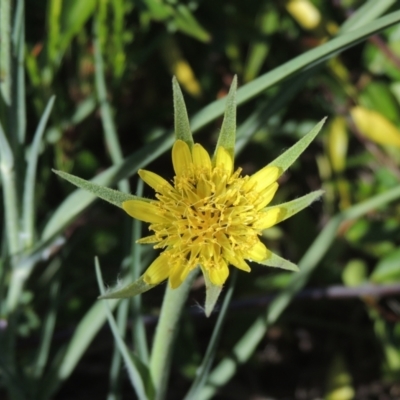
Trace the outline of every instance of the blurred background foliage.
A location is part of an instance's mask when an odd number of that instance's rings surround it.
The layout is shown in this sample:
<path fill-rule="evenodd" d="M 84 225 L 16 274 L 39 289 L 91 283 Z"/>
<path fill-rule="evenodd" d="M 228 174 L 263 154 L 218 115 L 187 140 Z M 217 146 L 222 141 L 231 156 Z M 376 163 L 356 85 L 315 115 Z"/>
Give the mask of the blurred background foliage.
<path fill-rule="evenodd" d="M 123 367 L 110 371 L 110 360 L 117 362 L 112 337 L 103 319 L 89 319 L 98 295 L 93 266 L 93 256 L 100 256 L 105 282 L 114 284 L 118 275 L 128 269 L 132 237 L 130 220 L 118 209 L 98 201 L 65 225 L 61 233 L 46 248 L 43 231 L 61 203 L 75 190 L 70 184 L 57 178 L 51 171 L 52 167 L 89 179 L 129 156 L 153 159 L 150 144 L 164 143 L 173 125 L 171 78 L 175 74 L 184 92 L 189 115 L 193 115 L 214 100 L 225 96 L 234 75 L 244 84 L 336 36 L 353 12 L 372 3 L 359 0 L 232 0 L 131 0 L 25 0 L 25 16 L 20 1 L 1 1 L 2 39 L 7 37 L 5 17 L 26 27 L 8 35 L 15 52 L 9 64 L 5 58 L 6 42 L 2 43 L 0 119 L 15 157 L 17 198 L 22 199 L 22 174 L 33 146 L 34 132 L 52 96 L 56 98 L 40 143 L 34 197 L 35 226 L 32 241 L 25 246 L 42 246 L 40 256 L 32 260 L 25 284 L 19 293 L 17 314 L 11 320 L 3 301 L 1 322 L 0 397 L 14 399 L 77 399 L 100 398 L 134 398 Z M 400 24 L 396 24 L 320 65 L 310 67 L 301 81 L 286 81 L 265 91 L 238 108 L 238 163 L 247 175 L 268 163 L 327 115 L 329 121 L 317 140 L 282 179 L 276 202 L 282 202 L 322 187 L 326 192 L 321 201 L 286 222 L 265 232 L 266 243 L 275 251 L 295 262 L 301 258 L 329 219 L 357 204 L 399 186 L 400 172 Z M 400 399 L 400 204 L 394 201 L 371 210 L 363 217 L 341 223 L 335 238 L 304 289 L 262 339 L 252 357 L 214 397 L 220 399 L 276 398 L 281 399 Z M 251 275 L 241 273 L 216 358 L 221 360 L 270 301 L 270 295 L 287 288 L 291 274 L 255 266 Z M 216 320 L 199 314 L 197 304 L 203 304 L 204 284 L 200 279 L 193 289 L 179 335 L 170 384 L 169 399 L 182 398 L 194 376 Z M 142 297 L 147 335 L 150 343 L 165 288 L 161 285 Z M 4 227 L 1 272 L 1 297 L 5 300 L 11 278 L 10 256 Z M 173 174 L 167 145 L 147 168 L 171 179 Z M 212 150 L 221 121 L 217 119 L 196 133 L 196 140 Z M 369 284 L 377 284 L 371 288 L 388 288 L 383 297 L 356 291 Z M 137 176 L 119 182 L 120 190 L 136 192 Z M 382 1 L 382 13 L 399 10 L 399 1 Z M 126 335 L 132 336 L 132 314 L 126 314 Z M 152 258 L 152 249 L 144 250 L 142 260 L 144 268 Z M 8 86 L 6 76 L 11 70 L 18 85 Z M 285 98 L 272 111 L 268 108 L 283 92 Z M 14 97 L 12 90 L 26 90 L 26 97 Z M 318 296 L 318 288 L 339 289 Z M 255 109 L 259 112 L 256 123 L 249 119 Z M 152 191 L 145 187 L 144 196 L 153 197 Z M 98 325 L 90 334 L 84 327 Z M 7 218 L 5 210 L 0 217 L 4 223 Z M 13 336 L 3 333 L 12 328 Z"/>

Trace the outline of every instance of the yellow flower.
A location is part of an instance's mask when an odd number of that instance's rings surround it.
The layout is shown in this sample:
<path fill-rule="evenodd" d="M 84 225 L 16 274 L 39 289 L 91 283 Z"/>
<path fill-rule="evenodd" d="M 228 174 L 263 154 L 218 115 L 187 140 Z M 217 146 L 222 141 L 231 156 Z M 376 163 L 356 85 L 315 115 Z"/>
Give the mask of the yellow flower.
<path fill-rule="evenodd" d="M 168 278 L 171 288 L 178 288 L 190 272 L 199 266 L 204 274 L 206 286 L 206 315 L 210 314 L 229 274 L 230 265 L 247 272 L 251 270 L 246 260 L 254 261 L 260 264 L 298 272 L 299 267 L 267 249 L 260 239 L 262 231 L 296 214 L 321 196 L 323 192 L 318 190 L 283 204 L 268 207 L 278 188 L 277 180 L 293 163 L 308 146 L 321 129 L 325 119 L 320 122 L 306 135 L 272 162 L 251 176 L 242 176 L 240 167 L 234 173 L 234 155 L 236 124 L 236 91 L 237 81 L 235 77 L 227 97 L 224 118 L 216 148 L 212 158 L 200 144 L 194 144 L 183 97 L 177 81 L 173 79 L 176 140 L 172 149 L 172 161 L 176 176 L 171 183 L 151 171 L 139 170 L 140 177 L 156 191 L 156 200 L 150 200 L 104 187 L 60 171 L 55 171 L 63 178 L 113 204 L 122 208 L 132 217 L 150 223 L 151 236 L 140 239 L 138 243 L 153 243 L 155 248 L 165 249 L 148 268 L 143 275 L 123 288 L 117 288 L 101 298 L 122 298 L 129 297 L 145 292 Z"/>
<path fill-rule="evenodd" d="M 138 243 L 156 243 L 154 248 L 165 248 L 164 252 L 153 262 L 144 274 L 144 281 L 149 284 L 157 284 L 168 278 L 172 288 L 178 287 L 183 281 L 191 270 L 199 266 L 214 285 L 222 286 L 230 274 L 228 266 L 232 265 L 248 273 L 251 269 L 245 260 L 262 261 L 268 259 L 270 252 L 260 240 L 261 231 L 274 225 L 279 219 L 281 208 L 265 209 L 272 199 L 278 187 L 277 179 L 281 173 L 278 167 L 268 166 L 251 176 L 241 176 L 241 168 L 233 172 L 234 161 L 228 151 L 221 146 L 217 150 L 214 164 L 204 147 L 195 143 L 191 150 L 183 140 L 176 140 L 172 150 L 172 160 L 176 176 L 172 185 L 160 176 L 150 171 L 140 170 L 138 175 L 156 191 L 157 200 L 149 203 L 138 199 L 125 201 L 121 206 L 131 216 L 140 220 L 151 223 L 149 229 L 153 231 L 153 235 L 140 239 Z"/>

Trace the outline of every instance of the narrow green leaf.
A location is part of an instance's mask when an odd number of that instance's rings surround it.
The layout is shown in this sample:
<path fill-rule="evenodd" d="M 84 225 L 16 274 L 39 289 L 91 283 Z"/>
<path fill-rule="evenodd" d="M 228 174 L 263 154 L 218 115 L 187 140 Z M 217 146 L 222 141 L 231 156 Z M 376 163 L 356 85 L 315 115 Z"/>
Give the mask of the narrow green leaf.
<path fill-rule="evenodd" d="M 281 170 L 281 174 L 289 168 L 304 151 L 314 139 L 321 129 L 326 119 L 326 117 L 321 121 L 307 134 L 295 144 L 281 155 L 269 164 L 269 166 L 276 166 Z"/>
<path fill-rule="evenodd" d="M 182 92 L 179 85 L 175 75 L 172 80 L 173 94 L 174 113 L 175 129 L 175 136 L 177 140 L 181 140 L 187 143 L 190 149 L 192 149 L 194 143 L 190 127 L 189 120 L 185 103 Z"/>
<path fill-rule="evenodd" d="M 6 226 L 6 231 L 8 242 L 8 252 L 12 255 L 18 252 L 19 248 L 19 221 L 18 200 L 16 186 L 16 180 L 14 166 L 14 156 L 0 121 L 0 169 L 3 189 L 4 211 Z M 11 289 L 8 293 L 12 293 Z"/>
<path fill-rule="evenodd" d="M 234 153 L 236 137 L 236 102 L 237 80 L 237 76 L 235 76 L 232 82 L 228 95 L 226 99 L 226 105 L 224 117 L 216 148 L 214 155 L 215 156 L 219 147 L 221 146 L 228 151 L 233 160 L 234 158 Z"/>
<path fill-rule="evenodd" d="M 176 25 L 180 30 L 202 42 L 210 42 L 211 38 L 210 34 L 203 28 L 195 18 L 191 12 L 188 7 L 187 7 L 181 3 L 176 7 L 174 14 L 174 18 Z"/>
<path fill-rule="evenodd" d="M 280 268 L 286 270 L 298 272 L 299 270 L 298 266 L 272 252 L 271 251 L 269 258 L 263 261 L 257 263 L 266 266 Z"/>
<path fill-rule="evenodd" d="M 5 171 L 3 170 L 9 171 L 13 168 L 14 164 L 14 157 L 9 143 L 5 132 L 0 121 L 0 161 L 1 171 Z"/>
<path fill-rule="evenodd" d="M 215 307 L 216 303 L 223 288 L 223 286 L 218 286 L 213 284 L 209 278 L 207 273 L 203 273 L 204 278 L 206 286 L 205 312 L 206 316 L 209 317 L 213 311 Z"/>
<path fill-rule="evenodd" d="M 288 202 L 273 206 L 264 208 L 263 211 L 267 212 L 276 209 L 280 209 L 279 214 L 275 223 L 276 224 L 285 220 L 296 214 L 302 210 L 307 207 L 319 198 L 324 194 L 324 190 L 317 190 L 294 200 Z"/>
<path fill-rule="evenodd" d="M 0 0 L 0 36 L 1 40 L 0 51 L 0 91 L 4 100 L 7 105 L 11 105 L 11 88 L 12 84 L 11 69 L 11 8 L 12 0 Z"/>
<path fill-rule="evenodd" d="M 35 224 L 35 203 L 34 205 L 35 193 L 36 175 L 37 163 L 42 139 L 48 119 L 55 101 L 55 96 L 52 96 L 49 101 L 37 127 L 29 154 L 25 178 L 24 189 L 22 217 L 22 221 L 24 234 L 24 238 L 26 246 L 30 247 L 33 243 L 34 230 Z"/>
<path fill-rule="evenodd" d="M 59 47 L 60 37 L 60 18 L 62 7 L 62 1 L 56 0 L 48 0 L 47 19 L 47 27 L 48 35 L 46 35 L 47 39 L 46 53 L 47 53 L 48 60 L 51 64 L 57 59 Z"/>
<path fill-rule="evenodd" d="M 156 20 L 162 21 L 168 18 L 172 15 L 173 15 L 173 10 L 171 6 L 157 0 L 143 0 L 143 3 L 147 6 L 150 17 Z"/>
<path fill-rule="evenodd" d="M 349 32 L 359 28 L 375 19 L 386 12 L 397 0 L 382 0 L 378 1 L 374 0 L 369 0 L 363 4 L 352 14 L 350 18 L 343 23 L 340 29 L 340 32 Z"/>
<path fill-rule="evenodd" d="M 61 34 L 59 42 L 59 49 L 62 54 L 65 51 L 69 45 L 73 37 L 79 33 L 82 29 L 87 20 L 91 17 L 95 10 L 97 4 L 97 0 L 87 0 L 83 1 L 79 0 L 70 0 L 62 2 L 61 25 Z"/>
<path fill-rule="evenodd" d="M 143 198 L 139 198 L 136 196 L 105 187 L 83 179 L 67 173 L 62 171 L 53 170 L 54 173 L 78 187 L 87 191 L 108 202 L 121 208 L 122 208 L 122 203 L 126 201 L 135 199 L 149 202 L 150 200 Z"/>
<path fill-rule="evenodd" d="M 197 399 L 198 392 L 202 389 L 206 382 L 209 375 L 210 370 L 213 363 L 222 332 L 222 329 L 233 294 L 237 277 L 238 271 L 235 267 L 229 280 L 229 286 L 224 298 L 223 303 L 219 312 L 218 317 L 216 322 L 204 356 L 200 366 L 197 369 L 195 378 L 189 390 L 183 400 L 188 400 Z"/>
<path fill-rule="evenodd" d="M 126 369 L 130 378 L 133 387 L 139 399 L 147 400 L 146 387 L 144 383 L 148 381 L 149 373 L 149 369 L 132 353 L 131 353 L 122 338 L 112 313 L 108 305 L 108 302 L 104 302 L 104 306 L 106 311 L 108 321 L 115 341 L 119 349 L 124 360 Z M 104 295 L 105 291 L 100 269 L 99 261 L 96 256 L 95 263 L 96 277 L 97 277 L 99 288 L 102 295 Z"/>
<path fill-rule="evenodd" d="M 177 335 L 180 318 L 190 290 L 194 280 L 198 273 L 199 268 L 195 268 L 188 275 L 181 285 L 177 289 L 172 289 L 168 284 L 166 289 L 159 319 L 154 338 L 150 361 L 150 375 L 155 388 L 156 394 L 155 398 L 158 400 L 167 398 L 167 386 L 172 359 L 173 351 Z"/>
<path fill-rule="evenodd" d="M 123 161 L 123 155 L 112 113 L 111 105 L 108 100 L 104 71 L 104 65 L 100 42 L 99 33 L 100 18 L 97 15 L 94 21 L 94 35 L 93 39 L 94 49 L 95 71 L 95 79 L 97 96 L 100 106 L 100 113 L 102 122 L 105 141 L 111 157 L 113 164 L 117 164 Z M 128 180 L 123 180 L 118 183 L 118 187 L 120 191 L 127 193 L 129 192 L 129 184 Z"/>
<path fill-rule="evenodd" d="M 99 297 L 99 299 L 110 299 L 125 298 L 129 298 L 145 292 L 153 288 L 158 285 L 151 285 L 147 284 L 144 280 L 143 274 L 140 278 L 135 281 L 122 288 L 114 288 L 106 292 Z"/>
<path fill-rule="evenodd" d="M 121 179 L 131 175 L 171 147 L 173 140 L 171 135 L 166 135 L 144 146 L 139 150 L 131 154 L 123 163 L 110 167 L 95 177 L 90 181 L 96 185 L 108 186 L 113 185 Z M 37 247 L 41 248 L 43 244 L 53 238 L 65 228 L 80 213 L 96 199 L 96 195 L 85 191 L 78 190 L 71 193 L 55 211 L 43 230 L 41 242 Z"/>
<path fill-rule="evenodd" d="M 25 81 L 25 68 L 24 64 L 25 54 L 25 26 L 24 22 L 25 12 L 25 0 L 18 0 L 16 6 L 12 39 L 14 52 L 13 57 L 12 69 L 13 77 L 13 96 L 11 113 L 12 123 L 14 133 L 13 136 L 15 142 L 24 143 L 26 134 L 26 104 Z"/>

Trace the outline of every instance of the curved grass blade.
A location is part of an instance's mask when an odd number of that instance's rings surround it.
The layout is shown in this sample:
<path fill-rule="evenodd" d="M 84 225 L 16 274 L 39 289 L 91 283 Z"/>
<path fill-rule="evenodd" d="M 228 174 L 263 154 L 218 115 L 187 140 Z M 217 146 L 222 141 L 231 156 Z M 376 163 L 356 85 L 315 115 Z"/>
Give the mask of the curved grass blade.
<path fill-rule="evenodd" d="M 140 400 L 147 400 L 148 398 L 146 391 L 145 382 L 148 382 L 148 368 L 132 353 L 129 350 L 121 336 L 117 325 L 107 302 L 104 302 L 107 318 L 114 338 L 124 360 L 126 369 L 128 373 L 132 385 L 137 395 Z M 98 282 L 100 293 L 104 296 L 105 290 L 97 257 L 96 256 L 95 263 L 96 275 Z"/>
<path fill-rule="evenodd" d="M 196 372 L 196 377 L 184 399 L 187 400 L 196 399 L 198 393 L 202 388 L 206 382 L 210 370 L 213 362 L 222 331 L 222 327 L 225 320 L 228 308 L 233 295 L 237 277 L 237 269 L 234 269 L 231 276 L 228 290 L 224 298 L 222 306 L 219 312 L 217 320 L 207 347 L 207 349 L 202 361 Z"/>

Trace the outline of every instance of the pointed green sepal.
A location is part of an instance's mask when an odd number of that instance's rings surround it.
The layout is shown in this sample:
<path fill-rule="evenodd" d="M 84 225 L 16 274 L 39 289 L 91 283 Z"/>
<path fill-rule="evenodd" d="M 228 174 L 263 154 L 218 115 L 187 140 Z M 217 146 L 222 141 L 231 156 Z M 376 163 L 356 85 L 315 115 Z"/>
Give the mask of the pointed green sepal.
<path fill-rule="evenodd" d="M 281 169 L 281 174 L 289 168 L 304 151 L 309 145 L 313 140 L 319 132 L 324 124 L 327 118 L 326 117 L 320 121 L 314 128 L 295 144 L 280 156 L 271 162 L 268 166 L 275 166 Z"/>
<path fill-rule="evenodd" d="M 274 253 L 270 252 L 270 256 L 266 260 L 259 262 L 258 260 L 257 263 L 259 264 L 271 267 L 279 268 L 291 271 L 298 272 L 299 270 L 300 269 L 296 265 L 289 261 L 279 256 Z"/>
<path fill-rule="evenodd" d="M 209 278 L 207 271 L 203 271 L 203 274 L 206 286 L 205 312 L 207 318 L 208 317 L 212 314 L 212 313 L 215 307 L 217 301 L 222 290 L 223 286 L 218 286 L 213 284 Z"/>
<path fill-rule="evenodd" d="M 224 117 L 216 148 L 215 150 L 214 157 L 216 156 L 218 148 L 221 146 L 228 151 L 234 161 L 234 153 L 236 137 L 236 108 L 237 76 L 235 75 L 230 88 L 229 92 L 227 96 Z"/>
<path fill-rule="evenodd" d="M 122 208 L 122 203 L 128 200 L 133 200 L 133 199 L 145 201 L 150 201 L 150 200 L 125 193 L 112 189 L 108 188 L 80 178 L 62 171 L 53 170 L 54 173 L 78 187 L 85 190 L 110 203 L 117 206 Z"/>
<path fill-rule="evenodd" d="M 126 298 L 130 298 L 145 292 L 153 288 L 158 285 L 152 284 L 147 284 L 144 280 L 144 274 L 135 281 L 129 284 L 124 287 L 118 287 L 111 289 L 107 292 L 98 297 L 98 299 L 107 299 Z"/>
<path fill-rule="evenodd" d="M 176 140 L 181 140 L 187 143 L 191 150 L 194 144 L 194 143 L 190 127 L 189 120 L 185 103 L 182 92 L 180 88 L 179 84 L 175 76 L 172 78 L 173 94 L 174 114 L 175 134 Z"/>
<path fill-rule="evenodd" d="M 302 210 L 307 207 L 319 198 L 324 194 L 324 190 L 317 190 L 294 200 L 274 206 L 264 208 L 263 211 L 267 213 L 268 212 L 276 213 L 276 219 L 273 224 L 274 225 L 279 223 L 289 218 Z"/>

